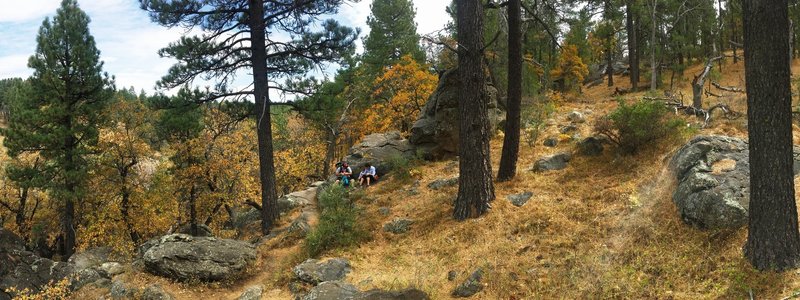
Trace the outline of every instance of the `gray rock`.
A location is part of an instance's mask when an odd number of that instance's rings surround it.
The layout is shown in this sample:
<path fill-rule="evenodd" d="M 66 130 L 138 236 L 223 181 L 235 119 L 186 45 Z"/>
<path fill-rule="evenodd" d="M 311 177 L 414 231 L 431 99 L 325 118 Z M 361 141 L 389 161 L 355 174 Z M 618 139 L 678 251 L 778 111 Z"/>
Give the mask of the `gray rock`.
<path fill-rule="evenodd" d="M 413 220 L 404 219 L 396 219 L 388 223 L 383 226 L 384 231 L 389 232 L 396 234 L 400 234 L 408 232 L 410 230 L 410 226 L 413 224 Z"/>
<path fill-rule="evenodd" d="M 248 266 L 252 264 L 256 258 L 255 246 L 241 241 L 208 237 L 194 237 L 183 234 L 174 234 L 161 237 L 159 241 L 145 252 L 143 257 L 145 268 L 150 273 L 182 281 L 194 279 L 205 281 L 215 281 L 234 278 L 242 274 Z"/>
<path fill-rule="evenodd" d="M 142 293 L 141 300 L 173 300 L 174 298 L 173 296 L 162 289 L 160 285 L 156 284 L 147 286 Z"/>
<path fill-rule="evenodd" d="M 116 262 L 109 262 L 101 264 L 98 268 L 97 266 L 99 272 L 105 277 L 110 278 L 114 276 L 122 273 L 125 271 L 123 266 L 120 264 Z"/>
<path fill-rule="evenodd" d="M 351 271 L 351 268 L 348 260 L 343 258 L 331 258 L 324 262 L 314 259 L 309 259 L 293 268 L 293 272 L 298 280 L 316 285 L 323 282 L 341 280 Z"/>
<path fill-rule="evenodd" d="M 547 147 L 555 147 L 558 145 L 558 141 L 559 142 L 557 137 L 549 137 L 544 140 L 543 145 Z"/>
<path fill-rule="evenodd" d="M 390 214 L 390 208 L 386 207 L 380 207 L 378 210 L 380 214 L 386 216 Z"/>
<path fill-rule="evenodd" d="M 587 121 L 586 120 L 585 116 L 581 113 L 577 111 L 571 111 L 567 116 L 567 118 L 570 122 L 575 123 L 584 123 Z"/>
<path fill-rule="evenodd" d="M 458 275 L 458 272 L 452 270 L 448 272 L 447 277 L 448 281 L 452 281 L 456 279 Z"/>
<path fill-rule="evenodd" d="M 68 260 L 68 264 L 69 263 L 74 265 L 76 271 L 84 270 L 85 269 L 99 266 L 104 263 L 109 261 L 109 256 L 113 250 L 109 247 L 98 247 L 96 248 L 91 248 L 81 252 L 73 254 Z"/>
<path fill-rule="evenodd" d="M 357 144 L 351 148 L 349 154 L 345 159 L 348 163 L 356 175 L 364 168 L 367 163 L 373 165 L 376 169 L 377 174 L 380 176 L 391 172 L 392 165 L 390 161 L 397 158 L 409 160 L 415 157 L 415 150 L 408 140 L 402 137 L 398 131 L 371 134 L 364 137 L 359 144 Z"/>
<path fill-rule="evenodd" d="M 483 284 L 480 282 L 483 276 L 483 272 L 481 268 L 478 268 L 467 280 L 458 285 L 454 291 L 450 294 L 454 297 L 470 297 L 481 291 L 483 288 Z"/>
<path fill-rule="evenodd" d="M 285 231 L 290 234 L 294 233 L 304 235 L 310 231 L 311 227 L 309 223 L 309 219 L 311 216 L 311 212 L 302 212 L 299 217 L 292 221 L 292 222 Z"/>
<path fill-rule="evenodd" d="M 103 279 L 110 279 L 110 276 L 97 268 L 93 267 L 94 268 L 88 268 L 78 271 L 74 272 L 71 276 L 71 280 L 70 287 L 72 290 L 76 290 L 82 287 L 96 282 Z"/>
<path fill-rule="evenodd" d="M 126 299 L 133 298 L 135 295 L 141 293 L 137 288 L 129 287 L 121 280 L 116 280 L 111 284 L 110 293 L 110 297 L 113 299 Z"/>
<path fill-rule="evenodd" d="M 212 231 L 211 228 L 204 224 L 196 224 L 197 230 L 197 234 L 193 236 L 202 237 L 212 237 L 214 236 Z M 178 233 L 189 235 L 193 235 L 191 231 L 191 224 L 185 224 L 180 227 L 177 232 Z"/>
<path fill-rule="evenodd" d="M 420 114 L 419 118 L 412 127 L 409 139 L 410 143 L 415 146 L 425 159 L 441 159 L 457 155 L 459 130 L 458 115 L 458 91 L 461 85 L 457 69 L 447 71 L 441 76 L 437 87 L 426 103 Z M 489 119 L 490 132 L 494 133 L 496 129 L 502 128 L 505 118 L 505 112 L 496 88 L 487 82 L 487 92 L 488 96 L 485 100 L 489 109 L 488 115 Z"/>
<path fill-rule="evenodd" d="M 34 253 L 26 250 L 24 241 L 13 233 L 0 227 L 0 299 L 8 299 L 16 295 L 5 292 L 9 288 L 14 287 L 18 290 L 28 289 L 34 292 L 38 292 L 51 281 L 56 282 L 73 275 L 75 268 L 73 264 L 53 261 L 49 259 L 40 257 Z M 78 282 L 72 278 L 71 286 L 76 288 L 89 282 Z M 99 279 L 98 275 L 92 279 Z"/>
<path fill-rule="evenodd" d="M 529 191 L 520 194 L 516 194 L 507 196 L 507 199 L 514 205 L 518 207 L 520 207 L 527 203 L 529 200 L 533 195 L 533 193 Z"/>
<path fill-rule="evenodd" d="M 590 156 L 598 156 L 602 154 L 604 149 L 603 140 L 596 137 L 589 137 L 578 143 L 578 150 L 581 155 Z"/>
<path fill-rule="evenodd" d="M 286 213 L 297 207 L 303 207 L 311 204 L 314 200 L 316 196 L 318 191 L 318 187 L 311 187 L 304 190 L 298 191 L 284 195 L 277 200 L 278 204 L 278 210 L 280 214 Z M 260 215 L 259 218 L 260 221 Z"/>
<path fill-rule="evenodd" d="M 374 289 L 362 293 L 355 298 L 357 300 L 425 300 L 430 299 L 428 295 L 424 292 L 420 290 L 416 289 L 408 289 L 397 291 L 387 291 Z"/>
<path fill-rule="evenodd" d="M 560 153 L 543 157 L 536 161 L 533 168 L 533 172 L 541 172 L 555 170 L 560 170 L 566 168 L 567 164 L 571 159 L 571 154 L 563 152 L 565 153 Z"/>
<path fill-rule="evenodd" d="M 321 283 L 310 290 L 306 295 L 301 298 L 304 300 L 351 300 L 356 299 L 356 297 L 360 295 L 360 291 L 354 286 L 348 283 L 337 281 L 327 281 Z"/>
<path fill-rule="evenodd" d="M 434 190 L 438 190 L 447 187 L 457 186 L 458 184 L 458 177 L 453 177 L 455 178 L 443 179 L 438 179 L 432 182 L 427 185 L 428 188 Z"/>
<path fill-rule="evenodd" d="M 255 285 L 257 286 L 251 286 L 246 289 L 245 290 L 237 299 L 238 300 L 260 300 L 263 292 L 264 287 L 260 285 Z"/>
<path fill-rule="evenodd" d="M 559 131 L 560 133 L 565 134 L 578 131 L 578 127 L 570 124 L 571 125 L 566 125 L 561 127 Z"/>

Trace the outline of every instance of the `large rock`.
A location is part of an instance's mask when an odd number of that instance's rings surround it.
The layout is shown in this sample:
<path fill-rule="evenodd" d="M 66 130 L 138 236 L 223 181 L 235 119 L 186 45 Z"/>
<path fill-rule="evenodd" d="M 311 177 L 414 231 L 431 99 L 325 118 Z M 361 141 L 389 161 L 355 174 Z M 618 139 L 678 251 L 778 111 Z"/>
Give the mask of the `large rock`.
<path fill-rule="evenodd" d="M 277 200 L 278 204 L 278 209 L 280 214 L 286 213 L 297 207 L 303 207 L 308 205 L 312 203 L 316 196 L 318 191 L 318 187 L 310 187 L 306 189 L 287 194 L 281 197 Z"/>
<path fill-rule="evenodd" d="M 747 143 L 741 139 L 724 136 L 697 136 L 685 145 L 674 155 L 669 164 L 670 168 L 677 180 L 678 184 L 672 198 L 677 207 L 681 218 L 684 222 L 697 228 L 705 229 L 738 228 L 748 223 L 749 201 L 749 152 Z M 795 175 L 800 163 L 795 159 Z M 800 153 L 800 148 L 795 147 L 794 153 Z"/>
<path fill-rule="evenodd" d="M 263 286 L 259 285 L 254 285 L 256 286 L 251 286 L 246 289 L 245 290 L 237 299 L 238 300 L 258 300 L 262 299 L 262 295 L 264 288 Z"/>
<path fill-rule="evenodd" d="M 426 300 L 431 298 L 425 293 L 417 289 L 408 289 L 397 291 L 371 290 L 364 292 L 359 291 L 354 285 L 340 281 L 328 281 L 320 284 L 313 288 L 304 296 L 300 299 L 307 300 Z"/>
<path fill-rule="evenodd" d="M 566 168 L 567 164 L 572 158 L 571 154 L 564 152 L 565 153 L 560 153 L 543 157 L 536 161 L 532 170 L 535 172 L 541 172 L 555 170 L 560 170 Z"/>
<path fill-rule="evenodd" d="M 150 273 L 182 281 L 196 279 L 204 281 L 216 281 L 234 278 L 242 274 L 248 266 L 252 264 L 256 258 L 255 246 L 241 241 L 208 237 L 194 237 L 183 234 L 173 234 L 162 237 L 153 245 L 146 250 L 143 257 L 146 270 Z"/>
<path fill-rule="evenodd" d="M 25 248 L 25 242 L 13 233 L 0 227 L 0 300 L 6 300 L 11 299 L 13 295 L 5 291 L 13 286 L 17 290 L 22 290 L 27 289 L 33 292 L 38 292 L 51 281 L 56 282 L 73 275 L 75 265 L 62 262 L 56 262 L 49 259 L 40 257 Z"/>
<path fill-rule="evenodd" d="M 389 160 L 400 158 L 408 160 L 415 156 L 415 150 L 408 140 L 402 137 L 398 131 L 383 133 L 377 133 L 365 136 L 360 143 L 352 147 L 349 154 L 345 159 L 356 175 L 361 172 L 367 163 L 375 166 L 378 175 L 383 175 L 390 172 L 392 167 Z"/>
<path fill-rule="evenodd" d="M 326 261 L 321 261 L 314 259 L 309 259 L 293 268 L 293 271 L 297 279 L 314 285 L 328 281 L 335 281 L 344 279 L 351 269 L 349 261 L 343 258 L 333 258 Z"/>
<path fill-rule="evenodd" d="M 437 88 L 426 103 L 421 112 L 419 119 L 414 123 L 409 140 L 426 159 L 440 159 L 445 157 L 457 155 L 458 149 L 459 122 L 458 117 L 458 91 L 461 87 L 457 68 L 444 73 L 440 78 Z M 505 118 L 504 108 L 501 101 L 499 101 L 497 89 L 487 82 L 487 92 L 488 96 L 485 100 L 489 109 L 490 133 L 494 133 L 496 128 L 501 128 Z"/>

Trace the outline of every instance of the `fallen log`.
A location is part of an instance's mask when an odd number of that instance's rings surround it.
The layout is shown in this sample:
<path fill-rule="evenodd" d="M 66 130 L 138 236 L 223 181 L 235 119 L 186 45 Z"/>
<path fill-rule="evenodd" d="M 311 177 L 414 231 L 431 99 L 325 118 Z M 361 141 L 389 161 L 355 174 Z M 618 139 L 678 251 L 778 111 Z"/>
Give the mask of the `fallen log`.
<path fill-rule="evenodd" d="M 730 86 L 721 86 L 719 83 L 712 81 L 711 84 L 718 89 L 729 92 L 741 93 L 745 93 L 747 92 L 743 89 L 738 87 Z"/>

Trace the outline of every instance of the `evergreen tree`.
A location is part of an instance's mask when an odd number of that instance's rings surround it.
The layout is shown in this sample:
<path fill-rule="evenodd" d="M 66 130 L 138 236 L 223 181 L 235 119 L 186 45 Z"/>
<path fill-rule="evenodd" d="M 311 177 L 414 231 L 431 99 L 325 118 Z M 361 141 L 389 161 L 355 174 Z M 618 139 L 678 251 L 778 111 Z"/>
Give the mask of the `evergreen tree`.
<path fill-rule="evenodd" d="M 261 202 L 262 232 L 267 235 L 278 216 L 276 183 L 270 108 L 269 88 L 287 91 L 274 83 L 279 79 L 290 79 L 304 75 L 325 62 L 338 61 L 344 53 L 351 52 L 357 33 L 349 28 L 341 26 L 334 20 L 328 20 L 318 24 L 318 17 L 336 13 L 343 0 L 314 0 L 280 1 L 251 0 L 245 1 L 188 0 L 139 0 L 142 8 L 149 12 L 152 20 L 164 26 L 180 26 L 203 30 L 203 35 L 182 38 L 161 51 L 160 55 L 174 58 L 179 61 L 158 84 L 165 88 L 174 88 L 190 84 L 197 78 L 215 80 L 214 89 L 201 101 L 210 101 L 220 99 L 239 99 L 252 96 L 256 104 L 251 115 L 256 118 L 261 188 Z M 233 90 L 228 86 L 239 72 L 245 70 L 253 75 L 253 84 L 241 90 Z M 322 31 L 314 32 L 309 29 L 312 25 L 321 25 Z"/>
<path fill-rule="evenodd" d="M 419 37 L 414 19 L 416 13 L 411 0 L 374 0 L 371 5 L 371 14 L 366 21 L 370 29 L 370 33 L 364 41 L 364 53 L 363 62 L 366 68 L 366 78 L 375 78 L 382 72 L 383 68 L 396 64 L 403 55 L 410 55 L 419 63 L 424 63 L 425 55 L 419 44 Z"/>
<path fill-rule="evenodd" d="M 508 6 L 508 74 L 507 110 L 506 115 L 505 133 L 498 176 L 498 181 L 508 181 L 514 178 L 516 174 L 516 167 L 519 154 L 520 128 L 520 119 L 522 88 L 522 60 L 521 17 L 521 0 L 510 0 Z"/>
<path fill-rule="evenodd" d="M 489 127 L 486 83 L 484 70 L 483 11 L 483 5 L 477 0 L 457 0 L 457 6 L 458 70 L 461 87 L 458 91 L 459 101 L 458 105 L 459 123 L 459 187 L 454 209 L 454 218 L 458 220 L 480 216 L 487 212 L 490 207 L 489 202 L 495 198 L 491 169 L 489 142 Z"/>
<path fill-rule="evenodd" d="M 63 0 L 53 20 L 45 19 L 38 32 L 36 53 L 29 59 L 28 66 L 33 69 L 30 95 L 19 98 L 21 103 L 16 103 L 7 129 L 3 131 L 6 138 L 5 145 L 12 157 L 31 151 L 39 151 L 46 165 L 32 181 L 44 183 L 52 198 L 60 201 L 61 221 L 60 249 L 64 260 L 74 253 L 76 242 L 75 209 L 83 197 L 88 170 L 87 157 L 90 153 L 90 148 L 97 143 L 99 117 L 111 96 L 112 81 L 103 72 L 98 50 L 88 28 L 89 18 L 79 7 L 75 0 Z M 25 173 L 25 170 L 10 170 L 12 174 Z"/>
<path fill-rule="evenodd" d="M 745 72 L 748 103 L 750 182 L 750 195 L 748 237 L 744 247 L 744 254 L 754 267 L 760 270 L 787 270 L 800 266 L 800 236 L 795 198 L 793 166 L 791 97 L 790 77 L 789 30 L 788 4 L 786 0 L 749 0 L 743 2 L 744 20 Z"/>

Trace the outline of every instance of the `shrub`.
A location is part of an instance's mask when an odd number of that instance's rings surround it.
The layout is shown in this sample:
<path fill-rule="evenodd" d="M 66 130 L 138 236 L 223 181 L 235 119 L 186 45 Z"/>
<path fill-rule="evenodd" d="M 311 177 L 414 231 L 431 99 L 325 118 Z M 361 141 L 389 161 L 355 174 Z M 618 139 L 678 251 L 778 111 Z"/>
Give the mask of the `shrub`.
<path fill-rule="evenodd" d="M 320 212 L 319 221 L 317 227 L 309 232 L 306 237 L 306 250 L 310 257 L 315 257 L 324 252 L 337 248 L 349 247 L 358 243 L 366 237 L 366 232 L 359 226 L 357 218 L 359 214 L 357 210 L 348 199 L 348 194 L 345 188 L 338 185 L 330 185 L 323 188 L 318 195 L 318 203 L 320 207 Z"/>
<path fill-rule="evenodd" d="M 666 137 L 679 134 L 681 129 L 685 127 L 685 121 L 671 116 L 666 106 L 662 103 L 654 101 L 640 101 L 631 105 L 629 105 L 620 99 L 618 108 L 606 116 L 598 120 L 595 125 L 595 132 L 605 136 L 625 154 L 633 154 L 643 147 L 653 142 Z"/>
<path fill-rule="evenodd" d="M 389 157 L 386 162 L 388 167 L 391 171 L 392 176 L 399 181 L 404 181 L 409 180 L 412 176 L 411 172 L 412 170 L 413 161 L 403 156 L 398 154 L 394 154 Z"/>
<path fill-rule="evenodd" d="M 526 106 L 526 109 L 522 113 L 522 121 L 523 137 L 526 143 L 530 147 L 535 147 L 537 141 L 546 124 L 546 121 L 555 110 L 555 106 L 553 101 L 543 97 L 530 106 Z"/>

